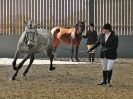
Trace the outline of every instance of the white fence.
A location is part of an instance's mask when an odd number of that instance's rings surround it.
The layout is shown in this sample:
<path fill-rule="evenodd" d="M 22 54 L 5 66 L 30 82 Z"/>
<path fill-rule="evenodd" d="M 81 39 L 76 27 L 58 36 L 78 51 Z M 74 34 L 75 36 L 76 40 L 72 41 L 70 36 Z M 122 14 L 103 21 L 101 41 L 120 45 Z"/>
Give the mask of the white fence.
<path fill-rule="evenodd" d="M 98 27 L 98 31 L 102 30 L 101 29 L 101 26 L 105 23 L 111 23 L 114 29 L 118 34 L 119 35 L 133 35 L 133 5 L 132 7 L 133 3 L 133 0 L 94 0 L 94 22 L 97 27 Z"/>
<path fill-rule="evenodd" d="M 132 22 L 133 16 L 133 0 L 0 0 L 0 33 L 7 35 L 21 34 L 24 29 L 24 26 L 23 21 L 28 21 L 26 20 L 32 19 L 35 24 L 40 24 L 40 27 L 47 28 L 45 29 L 50 29 L 53 27 L 58 25 L 66 27 L 71 27 L 75 25 L 78 19 L 79 20 L 87 20 L 86 25 L 87 28 L 89 24 L 89 22 L 94 22 L 94 23 L 99 34 L 104 23 L 111 23 L 114 29 L 118 35 L 133 35 L 133 20 Z M 92 11 L 93 9 L 93 14 L 90 10 Z M 90 2 L 94 2 L 90 4 Z"/>
<path fill-rule="evenodd" d="M 26 21 L 30 19 L 36 24 L 40 24 L 40 27 L 43 27 L 49 29 L 52 27 L 59 25 L 61 26 L 70 27 L 74 26 L 77 22 L 77 20 L 82 20 L 80 21 L 86 20 L 89 16 L 89 0 L 0 0 L 0 22 L 1 32 L 4 33 L 11 33 L 9 34 L 19 33 L 19 34 L 23 31 L 24 27 L 23 21 L 25 20 Z M 87 25 L 89 22 L 89 20 L 87 20 Z"/>

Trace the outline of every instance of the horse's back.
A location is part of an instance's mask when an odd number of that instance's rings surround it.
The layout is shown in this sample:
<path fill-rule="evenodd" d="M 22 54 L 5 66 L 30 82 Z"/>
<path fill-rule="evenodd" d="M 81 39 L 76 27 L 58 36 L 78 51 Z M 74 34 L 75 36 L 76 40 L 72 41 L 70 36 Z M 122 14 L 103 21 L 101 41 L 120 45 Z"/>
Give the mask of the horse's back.
<path fill-rule="evenodd" d="M 76 29 L 74 28 L 67 28 L 56 26 L 58 27 L 54 27 L 51 31 L 54 38 L 54 42 L 56 46 L 57 45 L 58 45 L 59 41 L 61 41 L 67 44 L 71 44 L 73 38 L 74 40 L 75 38 L 76 33 L 75 35 L 76 31 Z M 60 29 L 59 30 L 59 31 L 56 30 Z M 59 40 L 58 41 L 58 39 L 59 39 Z M 57 44 L 56 44 L 56 43 L 57 43 Z"/>
<path fill-rule="evenodd" d="M 49 30 L 43 29 L 41 27 L 40 29 L 37 29 L 37 32 L 41 35 L 41 38 L 40 38 L 41 41 L 39 41 L 45 43 L 46 45 L 42 45 L 43 47 L 42 48 L 44 47 L 44 49 L 46 51 L 47 55 L 49 55 L 53 53 L 53 37 L 51 33 Z M 44 46 L 45 46 L 45 47 Z M 42 50 L 43 50 L 43 49 Z"/>
<path fill-rule="evenodd" d="M 38 29 L 37 30 L 38 34 L 43 35 L 41 36 L 45 36 L 52 35 L 50 31 L 45 29 L 40 28 Z"/>
<path fill-rule="evenodd" d="M 52 35 L 59 33 L 62 34 L 72 34 L 70 33 L 77 31 L 73 28 L 67 28 L 56 26 L 58 27 L 54 27 L 51 31 Z M 59 30 L 58 31 L 58 32 L 55 31 Z"/>
<path fill-rule="evenodd" d="M 37 29 L 38 34 L 42 35 L 41 36 L 40 40 L 41 39 L 42 39 L 41 42 L 43 41 L 44 42 L 48 45 L 51 46 L 53 46 L 53 37 L 50 31 L 45 29 L 39 28 L 41 29 Z"/>

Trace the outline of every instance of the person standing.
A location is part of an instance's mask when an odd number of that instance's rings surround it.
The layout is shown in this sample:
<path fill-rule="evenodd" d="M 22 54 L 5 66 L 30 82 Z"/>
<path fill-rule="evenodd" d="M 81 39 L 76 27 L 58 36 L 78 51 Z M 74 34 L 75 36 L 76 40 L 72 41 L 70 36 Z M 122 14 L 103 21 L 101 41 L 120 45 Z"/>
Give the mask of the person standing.
<path fill-rule="evenodd" d="M 92 23 L 90 23 L 89 29 L 86 34 L 87 35 L 83 35 L 83 38 L 87 39 L 87 40 L 86 44 L 88 49 L 90 49 L 97 40 L 97 33 L 94 29 L 94 24 Z M 94 62 L 95 54 L 95 49 L 94 49 L 90 52 L 89 53 L 89 60 L 90 62 Z"/>
<path fill-rule="evenodd" d="M 113 86 L 111 85 L 112 71 L 112 67 L 117 57 L 118 40 L 118 36 L 116 35 L 114 31 L 112 31 L 112 27 L 109 23 L 105 23 L 107 24 L 104 24 L 101 35 L 100 35 L 98 40 L 91 49 L 89 49 L 87 53 L 92 51 L 92 50 L 96 48 L 100 45 L 102 45 L 101 52 L 101 56 L 100 54 L 101 60 L 101 61 L 103 69 L 102 74 L 103 72 L 103 81 L 97 85 L 104 85 L 108 84 L 109 86 Z"/>

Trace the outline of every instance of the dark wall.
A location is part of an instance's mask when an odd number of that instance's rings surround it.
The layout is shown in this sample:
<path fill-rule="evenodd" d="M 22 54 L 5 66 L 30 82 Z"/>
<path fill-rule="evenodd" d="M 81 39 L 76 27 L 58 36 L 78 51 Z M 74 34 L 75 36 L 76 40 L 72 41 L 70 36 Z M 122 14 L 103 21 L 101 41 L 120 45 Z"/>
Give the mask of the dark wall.
<path fill-rule="evenodd" d="M 19 38 L 19 36 L 0 36 L 0 57 L 6 57 L 10 58 L 14 57 L 14 54 L 17 46 L 17 42 Z M 128 58 L 133 58 L 133 36 L 119 36 L 119 42 L 118 53 L 118 57 L 125 58 L 125 57 Z M 57 57 L 70 57 L 71 47 L 70 45 L 62 44 L 60 44 L 56 52 L 57 52 Z M 86 45 L 86 41 L 84 38 L 81 42 L 79 50 L 79 57 L 87 57 L 86 51 L 87 51 Z M 99 57 L 100 53 L 99 54 L 100 50 L 100 46 L 98 49 L 97 47 L 96 56 L 97 57 Z M 44 56 L 41 52 L 41 54 L 37 54 L 36 56 L 41 58 L 42 57 L 46 57 L 45 53 Z"/>

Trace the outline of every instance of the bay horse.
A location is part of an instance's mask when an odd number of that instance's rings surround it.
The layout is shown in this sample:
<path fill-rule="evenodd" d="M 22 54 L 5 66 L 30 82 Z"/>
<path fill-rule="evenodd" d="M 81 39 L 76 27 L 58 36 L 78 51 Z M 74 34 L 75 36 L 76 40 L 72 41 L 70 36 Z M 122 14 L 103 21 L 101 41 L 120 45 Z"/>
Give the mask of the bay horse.
<path fill-rule="evenodd" d="M 26 76 L 26 75 L 34 60 L 34 54 L 39 53 L 45 51 L 50 60 L 50 68 L 48 69 L 52 70 L 56 69 L 54 68 L 52 63 L 53 61 L 54 56 L 53 47 L 53 37 L 50 31 L 49 31 L 45 29 L 37 29 L 35 28 L 37 27 L 33 26 L 32 21 L 29 21 L 25 29 L 25 30 L 20 37 L 20 38 L 18 42 L 17 49 L 15 55 L 15 57 L 12 63 L 13 67 L 13 68 L 16 72 L 15 73 L 11 78 L 11 80 L 15 80 L 18 72 L 23 65 L 26 61 L 29 57 L 30 58 L 30 62 L 28 66 L 25 71 L 24 71 L 22 75 L 25 76 Z M 16 66 L 16 62 L 21 53 L 25 54 L 25 56 L 23 60 L 17 65 L 19 66 Z"/>
<path fill-rule="evenodd" d="M 72 28 L 67 29 L 69 28 L 58 27 L 60 26 L 54 27 L 51 31 L 51 32 L 54 38 L 53 37 L 54 50 L 54 54 L 56 50 L 60 43 L 61 42 L 72 45 L 71 54 L 71 61 L 73 61 L 73 55 L 74 49 L 75 47 L 76 51 L 75 57 L 77 62 L 79 62 L 78 55 L 78 51 L 80 43 L 82 39 L 82 32 L 84 31 L 85 27 L 85 21 L 78 21 L 78 23 Z"/>

